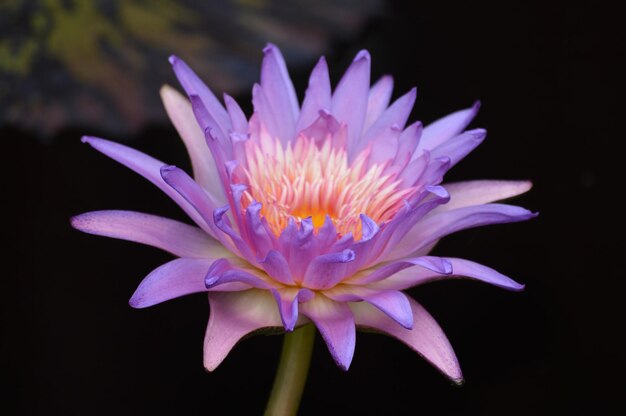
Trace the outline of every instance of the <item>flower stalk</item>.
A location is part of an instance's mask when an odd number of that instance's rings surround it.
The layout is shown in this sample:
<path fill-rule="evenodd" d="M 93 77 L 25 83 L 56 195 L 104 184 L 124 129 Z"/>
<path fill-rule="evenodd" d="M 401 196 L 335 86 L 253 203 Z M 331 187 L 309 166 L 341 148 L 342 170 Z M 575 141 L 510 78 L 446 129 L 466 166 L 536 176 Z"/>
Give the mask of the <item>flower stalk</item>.
<path fill-rule="evenodd" d="M 279 364 L 270 397 L 264 415 L 267 416 L 289 416 L 297 414 L 298 409 L 306 381 L 311 359 L 315 335 L 315 328 L 312 324 L 308 324 L 291 332 L 287 332 L 285 336 Z"/>

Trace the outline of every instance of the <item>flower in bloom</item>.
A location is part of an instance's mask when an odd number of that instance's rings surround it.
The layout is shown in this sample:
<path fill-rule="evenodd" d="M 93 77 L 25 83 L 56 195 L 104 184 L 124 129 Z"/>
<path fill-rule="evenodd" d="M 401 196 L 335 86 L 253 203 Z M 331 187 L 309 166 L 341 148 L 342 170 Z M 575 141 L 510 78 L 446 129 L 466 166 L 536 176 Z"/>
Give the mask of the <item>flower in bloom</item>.
<path fill-rule="evenodd" d="M 424 308 L 402 290 L 436 280 L 462 277 L 481 281 L 510 290 L 521 290 L 523 286 L 490 268 L 468 260 L 427 255 L 439 239 L 454 232 L 482 225 L 526 220 L 536 215 L 521 207 L 493 203 L 526 192 L 532 185 L 523 181 L 480 180 L 442 185 L 443 175 L 482 142 L 486 133 L 483 129 L 464 130 L 478 111 L 478 104 L 449 115 L 425 127 L 419 122 L 406 126 L 417 93 L 414 88 L 390 104 L 393 82 L 388 75 L 370 85 L 370 55 L 361 50 L 332 91 L 326 61 L 322 57 L 312 71 L 301 106 L 278 48 L 269 44 L 264 50 L 260 81 L 253 89 L 254 112 L 248 119 L 234 99 L 225 94 L 223 104 L 179 57 L 169 59 L 188 99 L 166 85 L 161 91 L 164 106 L 190 153 L 193 176 L 124 145 L 88 136 L 82 141 L 148 179 L 177 203 L 194 222 L 195 226 L 148 214 L 125 211 L 96 211 L 74 217 L 71 225 L 84 232 L 148 244 L 178 256 L 147 275 L 129 301 L 132 307 L 143 308 L 190 293 L 207 292 L 211 310 L 204 343 L 204 366 L 213 371 L 242 337 L 260 328 L 279 327 L 289 331 L 310 321 L 317 327 L 338 367 L 348 369 L 352 360 L 358 327 L 387 334 L 408 345 L 453 381 L 463 379 L 455 354 L 439 325 Z"/>

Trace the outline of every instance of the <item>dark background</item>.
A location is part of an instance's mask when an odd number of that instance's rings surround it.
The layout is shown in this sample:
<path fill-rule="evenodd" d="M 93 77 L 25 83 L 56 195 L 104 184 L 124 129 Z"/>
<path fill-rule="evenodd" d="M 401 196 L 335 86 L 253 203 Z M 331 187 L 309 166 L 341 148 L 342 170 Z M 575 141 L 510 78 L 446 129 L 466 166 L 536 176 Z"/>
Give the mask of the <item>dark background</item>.
<path fill-rule="evenodd" d="M 524 293 L 512 293 L 472 282 L 443 282 L 412 289 L 408 292 L 427 307 L 445 330 L 456 351 L 466 378 L 466 385 L 456 388 L 418 356 L 391 337 L 358 333 L 355 358 L 348 373 L 338 370 L 318 336 L 300 414 L 470 414 L 493 415 L 567 414 L 608 414 L 624 392 L 622 350 L 617 340 L 624 329 L 621 284 L 623 279 L 621 221 L 623 206 L 615 200 L 624 188 L 618 185 L 617 144 L 625 139 L 618 127 L 623 111 L 618 111 L 618 64 L 624 45 L 617 12 L 595 3 L 521 1 L 456 3 L 423 1 L 388 3 L 386 9 L 370 20 L 355 42 L 335 42 L 327 54 L 335 82 L 359 48 L 367 48 L 372 53 L 374 78 L 390 72 L 396 79 L 396 96 L 417 84 L 419 97 L 412 118 L 428 122 L 480 99 L 484 105 L 473 125 L 488 129 L 488 139 L 448 176 L 448 180 L 480 179 L 532 179 L 535 189 L 514 202 L 540 212 L 540 217 L 527 223 L 486 227 L 453 235 L 437 246 L 435 254 L 464 257 L 486 264 L 528 285 Z M 69 216 L 96 209 L 130 209 L 183 219 L 176 206 L 145 180 L 79 142 L 80 135 L 99 131 L 67 128 L 46 142 L 17 127 L 5 126 L 0 131 L 3 140 L 4 200 L 8 268 L 2 277 L 2 337 L 0 354 L 3 406 L 8 406 L 9 414 L 107 414 L 259 414 L 268 396 L 281 347 L 281 336 L 259 336 L 240 343 L 214 373 L 207 375 L 202 366 L 202 343 L 209 310 L 205 295 L 188 296 L 143 310 L 133 310 L 126 303 L 141 278 L 170 257 L 153 248 L 82 234 L 69 228 Z M 170 125 L 149 125 L 134 137 L 113 137 L 169 163 L 189 167 L 183 147 Z M 291 72 L 300 95 L 304 91 L 311 66 Z M 250 94 L 237 97 L 250 111 Z"/>

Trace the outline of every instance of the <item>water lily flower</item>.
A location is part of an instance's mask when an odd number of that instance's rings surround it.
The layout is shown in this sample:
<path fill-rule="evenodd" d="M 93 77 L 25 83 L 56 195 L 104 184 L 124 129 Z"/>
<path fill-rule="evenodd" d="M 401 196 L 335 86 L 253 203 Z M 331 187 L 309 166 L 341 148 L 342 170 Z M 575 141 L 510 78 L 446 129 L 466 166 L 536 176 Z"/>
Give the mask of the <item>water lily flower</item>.
<path fill-rule="evenodd" d="M 304 99 L 299 102 L 279 48 L 270 44 L 265 48 L 259 84 L 253 86 L 254 113 L 248 119 L 234 99 L 225 94 L 223 103 L 178 56 L 169 59 L 188 99 L 167 85 L 160 90 L 163 102 L 191 157 L 193 175 L 123 145 L 95 137 L 84 137 L 82 141 L 148 179 L 175 201 L 194 222 L 194 226 L 149 214 L 126 211 L 96 211 L 73 217 L 72 226 L 87 233 L 139 242 L 168 251 L 178 257 L 154 270 L 141 282 L 129 304 L 139 309 L 191 293 L 206 292 L 211 309 L 204 344 L 204 367 L 213 371 L 242 337 L 261 328 L 281 328 L 288 333 L 311 322 L 317 328 L 337 365 L 347 371 L 354 354 L 357 329 L 363 328 L 387 334 L 406 344 L 453 381 L 462 381 L 462 374 L 455 354 L 443 331 L 430 314 L 402 290 L 433 281 L 454 278 L 469 278 L 511 290 L 520 290 L 524 286 L 488 267 L 465 259 L 433 256 L 428 253 L 441 238 L 461 230 L 484 225 L 528 220 L 536 215 L 520 207 L 495 202 L 529 191 L 531 184 L 525 181 L 480 180 L 442 184 L 445 173 L 485 140 L 485 129 L 465 130 L 479 109 L 478 103 L 423 127 L 419 121 L 406 125 L 416 97 L 414 88 L 390 104 L 394 80 L 388 75 L 370 84 L 370 54 L 361 50 L 333 90 L 326 61 L 322 57 L 312 71 Z"/>

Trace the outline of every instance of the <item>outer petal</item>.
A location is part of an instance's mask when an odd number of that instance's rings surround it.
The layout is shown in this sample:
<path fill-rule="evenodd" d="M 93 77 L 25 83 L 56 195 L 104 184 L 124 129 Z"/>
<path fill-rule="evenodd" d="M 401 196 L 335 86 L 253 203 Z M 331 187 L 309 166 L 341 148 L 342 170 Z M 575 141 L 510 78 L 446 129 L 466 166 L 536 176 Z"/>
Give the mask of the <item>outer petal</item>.
<path fill-rule="evenodd" d="M 454 382 L 460 384 L 463 380 L 460 366 L 453 350 L 443 331 L 430 314 L 417 302 L 409 298 L 412 311 L 414 324 L 412 329 L 405 329 L 376 308 L 364 302 L 350 304 L 357 326 L 379 331 L 396 338 L 404 343 L 423 357 Z"/>
<path fill-rule="evenodd" d="M 450 201 L 446 204 L 440 206 L 433 210 L 430 215 L 443 211 L 447 211 L 468 206 L 480 205 L 511 198 L 524 193 L 532 188 L 532 183 L 528 181 L 483 180 L 470 181 L 445 184 L 443 185 L 450 194 Z"/>
<path fill-rule="evenodd" d="M 299 289 L 294 287 L 285 287 L 287 288 L 272 289 L 271 291 L 275 298 L 278 305 L 282 321 L 286 331 L 293 331 L 299 316 L 299 303 L 307 301 L 314 297 L 314 293 L 308 289 L 304 288 Z"/>
<path fill-rule="evenodd" d="M 385 256 L 385 260 L 389 260 L 423 254 L 423 249 L 429 247 L 438 240 L 443 237 L 462 230 L 485 225 L 517 222 L 534 218 L 537 214 L 520 207 L 501 204 L 486 204 L 484 205 L 472 206 L 441 212 L 424 219 L 416 224 L 390 252 Z"/>
<path fill-rule="evenodd" d="M 296 126 L 296 133 L 310 126 L 318 118 L 320 110 L 331 111 L 331 88 L 327 64 L 325 58 L 321 57 L 311 74 L 308 87 L 306 91 L 302 106 L 302 110 Z"/>
<path fill-rule="evenodd" d="M 523 290 L 524 285 L 516 282 L 504 275 L 486 266 L 467 260 L 455 258 L 445 258 L 451 264 L 453 270 L 451 274 L 444 274 L 418 266 L 403 269 L 392 275 L 384 279 L 367 286 L 378 289 L 402 290 L 429 282 L 454 278 L 466 278 L 479 281 L 509 290 L 518 291 Z"/>
<path fill-rule="evenodd" d="M 261 72 L 261 86 L 265 92 L 268 102 L 272 109 L 275 117 L 280 117 L 280 121 L 278 124 L 278 136 L 281 142 L 285 143 L 295 138 L 295 124 L 299 114 L 299 107 L 294 87 L 290 78 L 288 72 L 284 59 L 278 48 L 272 44 L 268 44 L 264 49 L 265 56 L 263 60 Z"/>
<path fill-rule="evenodd" d="M 476 130 L 467 131 L 454 137 L 431 151 L 431 158 L 436 159 L 442 157 L 446 157 L 450 159 L 451 167 L 455 165 L 478 146 L 482 143 L 486 136 L 486 131 L 483 129 L 474 129 Z"/>
<path fill-rule="evenodd" d="M 347 263 L 352 262 L 355 258 L 355 252 L 349 249 L 340 252 L 323 254 L 315 258 L 309 265 L 304 276 L 303 285 L 313 289 L 326 289 L 334 286 L 347 276 L 348 272 Z"/>
<path fill-rule="evenodd" d="M 182 139 L 186 147 L 191 160 L 195 180 L 205 189 L 209 192 L 212 196 L 220 205 L 225 203 L 226 199 L 223 192 L 213 157 L 207 146 L 204 133 L 198 124 L 195 117 L 189 100 L 183 96 L 177 91 L 168 85 L 164 85 L 160 91 L 161 97 L 167 113 L 169 117 Z"/>
<path fill-rule="evenodd" d="M 162 249 L 180 257 L 197 258 L 216 258 L 233 256 L 223 246 L 200 229 L 174 220 L 138 212 L 110 210 L 112 211 L 96 211 L 82 214 L 72 218 L 71 223 L 74 228 L 87 233 L 136 242 L 153 246 Z"/>
<path fill-rule="evenodd" d="M 367 131 L 381 115 L 385 110 L 389 104 L 393 89 L 394 82 L 392 77 L 388 75 L 385 75 L 378 80 L 372 87 L 369 93 L 367 110 L 364 124 L 363 131 Z"/>
<path fill-rule="evenodd" d="M 212 259 L 193 259 L 180 258 L 171 261 L 162 265 L 149 274 L 140 284 L 128 303 L 133 307 L 138 308 L 143 308 L 157 304 L 167 300 L 193 293 L 202 292 L 207 290 L 205 286 L 204 279 L 206 273 L 213 261 Z"/>
<path fill-rule="evenodd" d="M 181 85 L 189 96 L 194 95 L 199 96 L 207 110 L 216 123 L 216 128 L 220 131 L 222 135 L 226 136 L 230 127 L 230 120 L 228 114 L 222 105 L 212 92 L 206 85 L 191 69 L 186 63 L 179 58 L 172 55 L 169 60 L 178 79 Z"/>
<path fill-rule="evenodd" d="M 196 210 L 177 192 L 172 188 L 162 179 L 160 171 L 164 163 L 132 148 L 100 138 L 84 136 L 82 142 L 87 143 L 97 150 L 113 159 L 144 177 L 162 190 L 173 200 L 204 230 L 214 237 L 215 235 Z"/>
<path fill-rule="evenodd" d="M 217 229 L 213 219 L 213 212 L 216 208 L 214 203 L 206 192 L 190 177 L 182 170 L 174 166 L 162 166 L 160 170 L 161 177 L 166 184 L 171 187 L 170 189 L 187 202 L 203 220 L 204 223 L 212 230 L 212 234 L 218 238 L 224 243 L 225 241 Z"/>
<path fill-rule="evenodd" d="M 431 150 L 463 131 L 476 115 L 480 107 L 480 102 L 476 102 L 471 108 L 461 110 L 439 119 L 425 127 L 422 136 L 418 149 L 426 149 Z"/>
<path fill-rule="evenodd" d="M 282 322 L 274 299 L 270 292 L 266 290 L 251 289 L 246 291 L 236 292 L 213 292 L 209 293 L 210 314 L 204 342 L 204 365 L 207 370 L 212 371 L 219 365 L 234 346 L 241 338 L 250 333 L 261 328 L 274 327 L 282 328 Z"/>
<path fill-rule="evenodd" d="M 332 356 L 339 367 L 347 372 L 353 357 L 355 346 L 355 323 L 353 315 L 347 304 L 336 302 L 322 295 L 317 295 L 316 297 L 300 305 L 301 312 L 314 322 L 327 345 Z"/>
<path fill-rule="evenodd" d="M 369 287 L 352 285 L 338 285 L 332 289 L 324 292 L 324 295 L 338 302 L 354 302 L 365 301 L 376 307 L 405 328 L 411 329 L 413 322 L 413 316 L 407 296 L 403 293 L 397 290 L 373 289 Z"/>
<path fill-rule="evenodd" d="M 348 124 L 348 150 L 350 153 L 357 143 L 361 135 L 366 113 L 369 92 L 370 74 L 370 57 L 368 51 L 361 51 L 359 53 L 338 84 L 332 99 L 332 114 L 336 117 L 339 122 Z"/>
<path fill-rule="evenodd" d="M 399 98 L 388 108 L 383 113 L 378 119 L 365 133 L 363 137 L 354 150 L 357 152 L 366 146 L 371 140 L 384 140 L 384 136 L 386 136 L 389 129 L 393 128 L 401 131 L 404 127 L 413 107 L 416 97 L 417 92 L 416 88 L 412 88 L 410 91 Z"/>

